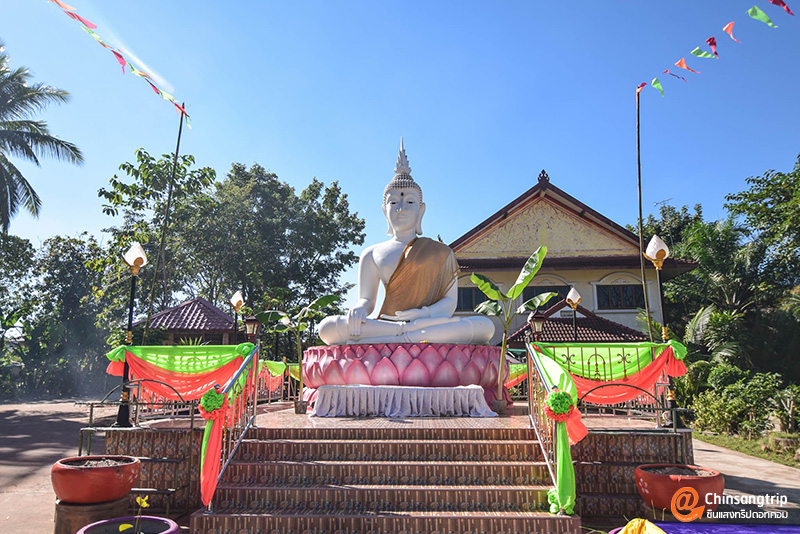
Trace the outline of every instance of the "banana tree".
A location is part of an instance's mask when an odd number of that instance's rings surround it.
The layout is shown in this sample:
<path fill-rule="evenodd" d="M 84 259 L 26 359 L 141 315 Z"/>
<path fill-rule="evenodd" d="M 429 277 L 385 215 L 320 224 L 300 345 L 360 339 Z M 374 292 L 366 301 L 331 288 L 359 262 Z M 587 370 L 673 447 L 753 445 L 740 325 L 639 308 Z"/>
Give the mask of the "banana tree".
<path fill-rule="evenodd" d="M 303 307 L 299 312 L 292 316 L 283 311 L 277 310 L 268 310 L 256 314 L 256 318 L 264 325 L 269 325 L 269 332 L 291 332 L 294 337 L 297 350 L 299 369 L 299 393 L 298 397 L 302 402 L 303 388 L 303 380 L 302 359 L 303 353 L 301 335 L 302 332 L 308 329 L 309 325 L 307 321 L 319 316 L 321 309 L 340 299 L 337 295 L 330 294 L 318 298 L 307 306 Z"/>
<path fill-rule="evenodd" d="M 471 276 L 471 281 L 490 299 L 479 304 L 474 311 L 487 316 L 497 317 L 500 321 L 503 328 L 503 333 L 499 366 L 498 371 L 498 384 L 497 399 L 502 400 L 504 360 L 506 352 L 509 331 L 513 320 L 517 314 L 526 311 L 535 311 L 558 294 L 553 292 L 539 294 L 528 300 L 516 308 L 512 307 L 514 301 L 520 296 L 539 270 L 548 249 L 543 246 L 536 249 L 523 266 L 514 284 L 505 295 L 490 278 L 474 272 Z"/>

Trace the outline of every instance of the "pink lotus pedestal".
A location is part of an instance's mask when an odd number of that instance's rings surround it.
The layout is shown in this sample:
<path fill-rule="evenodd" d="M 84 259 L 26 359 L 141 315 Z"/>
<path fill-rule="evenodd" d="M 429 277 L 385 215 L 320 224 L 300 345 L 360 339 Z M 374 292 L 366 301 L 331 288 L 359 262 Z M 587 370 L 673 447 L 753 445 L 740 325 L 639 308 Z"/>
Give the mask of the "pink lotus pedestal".
<path fill-rule="evenodd" d="M 347 385 L 351 384 L 429 387 L 453 387 L 461 385 L 479 385 L 483 387 L 485 399 L 490 407 L 497 397 L 498 365 L 501 347 L 473 345 L 408 343 L 404 344 L 380 344 L 325 346 L 312 347 L 305 351 L 303 360 L 304 400 L 313 403 L 316 399 L 318 387 L 324 385 Z M 503 397 L 510 406 L 511 402 L 507 388 L 503 388 Z M 503 376 L 508 377 L 508 365 L 504 363 Z"/>

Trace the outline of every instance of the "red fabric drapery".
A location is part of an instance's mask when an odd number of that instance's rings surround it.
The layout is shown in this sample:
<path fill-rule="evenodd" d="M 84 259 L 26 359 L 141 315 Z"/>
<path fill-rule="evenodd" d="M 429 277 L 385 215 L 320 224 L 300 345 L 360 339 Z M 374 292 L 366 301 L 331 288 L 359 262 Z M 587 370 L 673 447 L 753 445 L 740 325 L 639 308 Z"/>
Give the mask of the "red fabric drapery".
<path fill-rule="evenodd" d="M 203 373 L 183 373 L 166 370 L 149 363 L 130 352 L 126 351 L 125 358 L 128 363 L 132 379 L 145 379 L 158 380 L 170 384 L 181 396 L 186 401 L 199 399 L 206 392 L 217 384 L 224 386 L 239 368 L 244 360 L 241 356 L 234 359 L 225 365 L 215 370 Z M 142 387 L 170 400 L 180 400 L 173 389 L 155 382 L 143 382 Z M 124 362 L 111 362 L 107 369 L 107 373 L 122 377 Z"/>
<path fill-rule="evenodd" d="M 221 454 L 222 432 L 226 418 L 229 414 L 230 410 L 227 394 L 224 403 L 222 407 L 209 413 L 200 406 L 199 410 L 203 418 L 207 420 L 207 425 L 211 424 L 208 430 L 205 453 L 201 470 L 201 499 L 204 505 L 208 506 L 212 499 L 216 489 L 220 468 L 221 460 Z"/>
<path fill-rule="evenodd" d="M 597 381 L 584 378 L 570 373 L 577 389 L 578 397 L 585 401 L 600 404 L 616 404 L 630 400 L 642 394 L 640 390 L 630 386 L 634 386 L 652 392 L 656 382 L 665 370 L 669 376 L 681 376 L 686 373 L 686 368 L 682 361 L 677 360 L 674 356 L 672 347 L 666 347 L 658 357 L 646 367 L 637 373 L 620 380 L 608 381 Z M 605 387 L 591 391 L 600 385 Z"/>

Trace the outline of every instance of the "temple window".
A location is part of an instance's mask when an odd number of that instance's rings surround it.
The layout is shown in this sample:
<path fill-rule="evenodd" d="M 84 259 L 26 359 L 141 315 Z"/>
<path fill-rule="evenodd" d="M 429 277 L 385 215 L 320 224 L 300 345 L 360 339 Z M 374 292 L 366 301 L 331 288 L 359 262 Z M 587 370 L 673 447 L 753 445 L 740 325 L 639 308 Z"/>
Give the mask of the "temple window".
<path fill-rule="evenodd" d="M 644 308 L 644 301 L 643 290 L 641 284 L 616 284 L 612 285 L 596 285 L 597 305 L 597 309 L 602 310 L 632 310 Z"/>
<path fill-rule="evenodd" d="M 488 300 L 488 297 L 479 289 L 475 287 L 458 288 L 458 298 L 457 311 L 467 311 L 472 312 L 477 305 L 484 301 Z"/>

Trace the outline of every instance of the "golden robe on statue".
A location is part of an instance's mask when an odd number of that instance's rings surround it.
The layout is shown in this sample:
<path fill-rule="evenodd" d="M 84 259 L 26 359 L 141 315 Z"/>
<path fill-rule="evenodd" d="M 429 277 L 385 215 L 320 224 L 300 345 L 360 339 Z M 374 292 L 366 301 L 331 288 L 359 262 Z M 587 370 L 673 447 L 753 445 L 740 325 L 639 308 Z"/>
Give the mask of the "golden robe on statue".
<path fill-rule="evenodd" d="M 446 244 L 424 237 L 413 239 L 405 248 L 398 265 L 385 288 L 385 298 L 378 318 L 391 318 L 396 312 L 428 306 L 440 301 L 455 282 L 458 264 L 453 252 Z"/>

